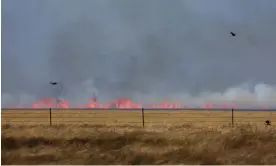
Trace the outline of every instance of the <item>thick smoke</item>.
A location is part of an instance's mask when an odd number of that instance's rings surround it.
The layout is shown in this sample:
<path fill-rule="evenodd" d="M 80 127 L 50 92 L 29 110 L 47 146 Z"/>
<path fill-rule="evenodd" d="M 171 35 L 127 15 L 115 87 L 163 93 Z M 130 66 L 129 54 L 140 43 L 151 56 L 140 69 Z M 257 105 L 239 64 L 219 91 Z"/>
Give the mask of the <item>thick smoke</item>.
<path fill-rule="evenodd" d="M 144 103 L 159 102 L 166 100 L 183 103 L 198 104 L 210 102 L 215 103 L 232 103 L 252 105 L 257 104 L 264 104 L 275 106 L 276 96 L 276 78 L 273 73 L 276 69 L 276 46 L 276 0 L 262 0 L 211 0 L 205 1 L 183 0 L 141 0 L 137 1 L 123 0 L 24 0 L 3 0 L 2 7 L 2 107 L 19 104 L 28 104 L 41 98 L 50 96 L 54 97 L 59 96 L 74 103 L 86 103 L 95 93 L 102 102 L 119 97 L 129 97 L 135 101 Z M 49 81 L 57 81 L 61 83 L 56 91 L 50 86 Z M 234 38 L 228 33 L 234 31 L 238 35 Z"/>

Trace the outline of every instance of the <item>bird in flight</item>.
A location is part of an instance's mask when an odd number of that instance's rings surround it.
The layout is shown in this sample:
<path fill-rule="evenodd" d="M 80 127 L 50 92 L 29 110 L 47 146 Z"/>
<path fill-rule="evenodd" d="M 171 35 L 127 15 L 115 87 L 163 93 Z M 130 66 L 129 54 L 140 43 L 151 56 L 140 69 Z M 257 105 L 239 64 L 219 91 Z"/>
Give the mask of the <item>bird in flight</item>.
<path fill-rule="evenodd" d="M 236 36 L 236 34 L 232 32 L 229 33 L 233 36 Z"/>
<path fill-rule="evenodd" d="M 52 82 L 51 80 L 50 84 L 55 85 L 58 83 L 56 82 Z"/>

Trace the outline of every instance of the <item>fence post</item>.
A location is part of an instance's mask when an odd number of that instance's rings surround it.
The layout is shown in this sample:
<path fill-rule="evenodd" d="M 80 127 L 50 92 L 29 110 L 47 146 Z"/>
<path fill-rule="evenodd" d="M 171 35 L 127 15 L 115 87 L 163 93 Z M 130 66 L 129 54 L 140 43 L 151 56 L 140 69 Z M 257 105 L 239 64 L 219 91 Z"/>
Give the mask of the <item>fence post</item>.
<path fill-rule="evenodd" d="M 49 112 L 50 117 L 49 115 L 50 121 L 50 126 L 52 126 L 52 111 L 50 107 Z"/>
<path fill-rule="evenodd" d="M 145 125 L 144 122 L 144 108 L 141 109 L 142 113 L 142 121 L 143 129 Z"/>
<path fill-rule="evenodd" d="M 234 127 L 234 110 L 233 107 L 231 113 L 232 111 L 232 127 Z"/>

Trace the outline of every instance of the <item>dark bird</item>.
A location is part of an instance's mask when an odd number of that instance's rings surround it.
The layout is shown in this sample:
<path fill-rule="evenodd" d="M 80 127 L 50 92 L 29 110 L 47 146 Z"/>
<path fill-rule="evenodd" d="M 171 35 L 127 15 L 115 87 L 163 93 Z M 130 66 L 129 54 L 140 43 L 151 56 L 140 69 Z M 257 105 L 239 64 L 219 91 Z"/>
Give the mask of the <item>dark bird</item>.
<path fill-rule="evenodd" d="M 58 83 L 56 82 L 52 82 L 51 80 L 50 84 L 55 85 Z"/>
<path fill-rule="evenodd" d="M 232 32 L 229 33 L 233 36 L 236 36 L 236 34 Z"/>

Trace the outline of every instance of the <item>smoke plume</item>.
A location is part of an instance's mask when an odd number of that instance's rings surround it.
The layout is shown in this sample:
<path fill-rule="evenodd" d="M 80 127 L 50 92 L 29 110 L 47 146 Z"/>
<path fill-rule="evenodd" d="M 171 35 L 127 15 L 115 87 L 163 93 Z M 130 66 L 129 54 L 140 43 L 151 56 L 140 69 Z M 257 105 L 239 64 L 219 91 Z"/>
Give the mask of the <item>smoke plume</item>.
<path fill-rule="evenodd" d="M 273 73 L 276 69 L 276 46 L 276 18 L 276 1 L 272 0 L 261 1 L 257 0 L 211 0 L 205 1 L 183 0 L 141 0 L 137 1 L 123 0 L 24 0 L 2 0 L 2 107 L 20 104 L 28 104 L 45 97 L 54 97 L 59 96 L 74 103 L 86 103 L 95 93 L 101 101 L 107 101 L 121 96 L 128 97 L 137 102 L 146 103 L 160 102 L 165 100 L 183 103 L 199 104 L 210 102 L 214 103 L 263 104 L 276 106 L 276 78 Z M 56 81 L 60 83 L 55 90 L 50 86 L 49 81 Z M 236 32 L 237 36 L 230 36 L 230 31 Z"/>

